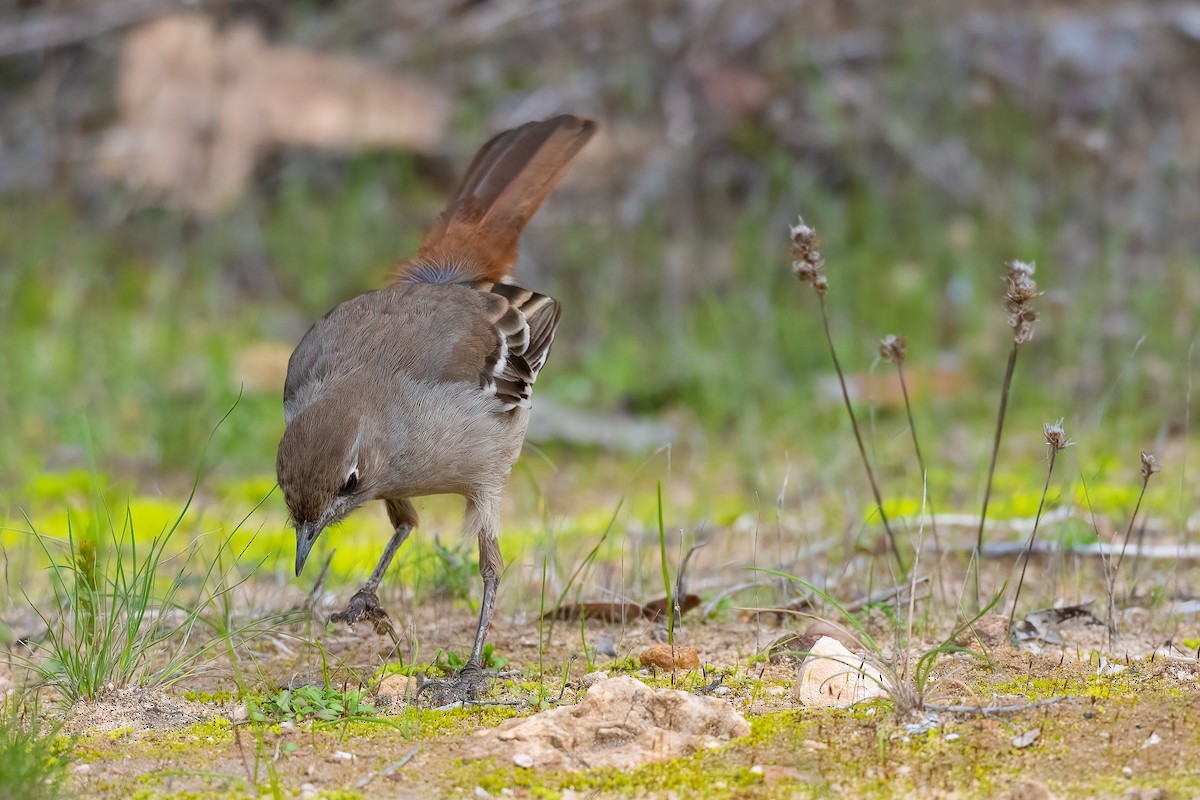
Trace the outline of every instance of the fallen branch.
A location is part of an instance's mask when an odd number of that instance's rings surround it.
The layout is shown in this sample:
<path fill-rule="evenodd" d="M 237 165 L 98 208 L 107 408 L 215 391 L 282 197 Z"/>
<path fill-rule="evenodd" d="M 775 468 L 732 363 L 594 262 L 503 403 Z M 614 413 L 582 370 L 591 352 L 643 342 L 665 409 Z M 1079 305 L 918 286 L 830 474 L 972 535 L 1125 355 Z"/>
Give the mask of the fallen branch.
<path fill-rule="evenodd" d="M 1152 560 L 1200 560 L 1200 545 L 1188 544 L 1164 544 L 1162 545 L 1131 545 L 1127 551 L 1130 555 Z M 1122 550 L 1122 545 L 1109 543 L 1091 543 L 1060 547 L 1056 541 L 1035 542 L 1031 549 L 1033 553 L 1051 554 L 1058 553 L 1074 555 L 1107 557 L 1118 556 Z M 984 544 L 981 556 L 992 558 L 1008 558 L 1025 550 L 1025 544 L 1020 542 L 993 542 Z M 974 552 L 974 547 L 959 547 L 959 552 Z"/>
<path fill-rule="evenodd" d="M 1007 713 L 1014 713 L 1057 703 L 1069 699 L 1069 696 L 1056 696 L 1049 698 L 1015 705 L 990 707 L 966 705 L 944 705 L 926 704 L 925 709 L 932 711 L 950 713 L 974 713 L 981 714 L 986 717 L 992 714 Z"/>
<path fill-rule="evenodd" d="M 399 760 L 381 770 L 377 770 L 364 778 L 358 782 L 355 788 L 361 790 L 377 778 L 383 777 L 387 777 L 399 770 L 415 757 L 420 751 L 420 747 L 413 747 Z"/>

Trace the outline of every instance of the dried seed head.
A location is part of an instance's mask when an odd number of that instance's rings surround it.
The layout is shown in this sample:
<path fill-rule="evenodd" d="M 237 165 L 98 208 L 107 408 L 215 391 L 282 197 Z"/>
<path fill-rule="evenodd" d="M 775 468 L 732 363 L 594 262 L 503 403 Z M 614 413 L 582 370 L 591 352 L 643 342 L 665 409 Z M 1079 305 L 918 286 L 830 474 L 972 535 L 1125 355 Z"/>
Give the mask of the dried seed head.
<path fill-rule="evenodd" d="M 1045 423 L 1043 427 L 1044 435 L 1047 443 L 1053 455 L 1065 449 L 1075 443 L 1067 439 L 1063 425 L 1063 418 L 1054 423 Z"/>
<path fill-rule="evenodd" d="M 881 358 L 899 365 L 903 365 L 906 354 L 906 344 L 904 339 L 899 336 L 890 334 L 881 340 L 879 352 Z"/>
<path fill-rule="evenodd" d="M 1009 324 L 1014 330 L 1014 341 L 1018 344 L 1022 344 L 1032 339 L 1034 324 L 1038 316 L 1032 307 L 1032 302 L 1040 293 L 1033 278 L 1035 267 L 1034 263 L 1012 260 L 1007 263 L 1005 300 L 1004 306 L 1009 315 Z"/>
<path fill-rule="evenodd" d="M 802 218 L 798 218 L 798 224 L 789 227 L 791 242 L 792 271 L 800 281 L 811 283 L 818 295 L 824 295 L 828 288 L 828 283 L 824 273 L 824 263 L 819 250 L 819 241 L 815 229 L 805 224 Z"/>
<path fill-rule="evenodd" d="M 1144 481 L 1148 481 L 1151 475 L 1160 471 L 1160 466 L 1157 461 L 1155 456 L 1142 450 L 1141 452 L 1141 474 Z"/>

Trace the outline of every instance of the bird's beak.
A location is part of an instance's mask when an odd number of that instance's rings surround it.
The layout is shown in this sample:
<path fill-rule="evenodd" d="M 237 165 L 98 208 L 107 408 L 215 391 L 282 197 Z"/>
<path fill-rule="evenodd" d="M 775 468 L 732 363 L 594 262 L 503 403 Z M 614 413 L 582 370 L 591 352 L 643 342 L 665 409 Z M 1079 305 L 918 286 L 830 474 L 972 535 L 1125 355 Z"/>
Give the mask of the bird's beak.
<path fill-rule="evenodd" d="M 296 577 L 300 576 L 313 545 L 321 530 L 317 523 L 304 522 L 296 525 L 296 550 L 295 571 Z"/>

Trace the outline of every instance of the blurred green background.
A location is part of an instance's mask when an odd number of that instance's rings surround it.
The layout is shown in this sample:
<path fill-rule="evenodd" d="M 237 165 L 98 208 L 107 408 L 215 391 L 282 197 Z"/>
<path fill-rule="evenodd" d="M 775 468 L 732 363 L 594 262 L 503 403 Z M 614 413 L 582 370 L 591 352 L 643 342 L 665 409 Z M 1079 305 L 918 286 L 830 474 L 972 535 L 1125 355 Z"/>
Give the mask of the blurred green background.
<path fill-rule="evenodd" d="M 496 130 L 565 111 L 597 118 L 603 130 L 526 233 L 517 279 L 565 304 L 551 363 L 539 381 L 533 442 L 577 487 L 562 503 L 586 506 L 597 482 L 615 497 L 641 464 L 669 443 L 703 498 L 731 492 L 770 506 L 783 484 L 867 502 L 812 294 L 789 273 L 787 227 L 801 213 L 822 235 L 834 334 L 886 482 L 911 499 L 921 493 L 889 364 L 873 364 L 883 334 L 906 337 L 917 424 L 950 506 L 974 509 L 1010 338 L 1001 304 L 1004 260 L 1036 260 L 1041 319 L 1018 367 L 1003 464 L 1033 473 L 1042 468 L 1041 422 L 1062 418 L 1089 466 L 1135 483 L 1137 450 L 1183 441 L 1196 411 L 1200 277 L 1200 31 L 1192 5 L 1050 2 L 1015 10 L 1006 3 L 697 0 L 550 2 L 285 2 L 281 0 L 175 3 L 0 1 L 0 497 L 10 521 L 32 502 L 63 497 L 61 475 L 98 474 L 137 493 L 185 497 L 206 442 L 228 409 L 207 456 L 206 485 L 270 488 L 282 420 L 280 389 L 286 356 L 312 321 L 336 303 L 381 284 L 394 261 L 410 253 L 476 148 Z M 631 433 L 619 450 L 584 433 L 581 421 Z M 552 481 L 534 458 L 532 484 Z M 538 428 L 539 412 L 567 421 Z"/>

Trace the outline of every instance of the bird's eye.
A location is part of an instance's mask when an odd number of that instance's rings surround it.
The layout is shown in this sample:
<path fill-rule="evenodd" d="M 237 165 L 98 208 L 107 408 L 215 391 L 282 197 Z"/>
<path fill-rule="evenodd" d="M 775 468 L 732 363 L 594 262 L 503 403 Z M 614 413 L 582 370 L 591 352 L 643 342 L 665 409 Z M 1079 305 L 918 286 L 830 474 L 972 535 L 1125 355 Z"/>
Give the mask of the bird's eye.
<path fill-rule="evenodd" d="M 358 485 L 359 479 L 357 469 L 350 473 L 340 491 L 340 495 L 348 495 L 354 492 Z"/>

